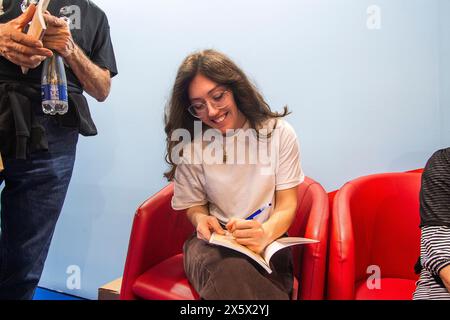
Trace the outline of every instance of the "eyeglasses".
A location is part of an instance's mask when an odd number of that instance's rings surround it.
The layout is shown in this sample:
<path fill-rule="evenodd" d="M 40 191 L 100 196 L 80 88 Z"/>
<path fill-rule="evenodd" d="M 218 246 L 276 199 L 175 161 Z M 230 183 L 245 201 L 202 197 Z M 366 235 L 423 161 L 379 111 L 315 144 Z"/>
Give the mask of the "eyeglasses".
<path fill-rule="evenodd" d="M 220 90 L 222 91 L 217 91 L 211 95 L 209 100 L 210 104 L 210 105 L 219 110 L 224 108 L 227 107 L 227 97 L 232 93 L 228 90 Z M 207 104 L 202 102 L 197 102 L 199 103 L 195 103 L 188 107 L 188 111 L 189 111 L 191 115 L 197 118 L 202 118 L 208 114 L 208 109 Z"/>

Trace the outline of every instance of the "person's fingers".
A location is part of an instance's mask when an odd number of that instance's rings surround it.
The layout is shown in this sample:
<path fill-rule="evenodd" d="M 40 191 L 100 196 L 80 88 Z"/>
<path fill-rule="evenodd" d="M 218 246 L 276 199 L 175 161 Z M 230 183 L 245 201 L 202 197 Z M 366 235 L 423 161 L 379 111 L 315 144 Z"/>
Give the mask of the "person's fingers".
<path fill-rule="evenodd" d="M 39 56 L 31 56 L 33 57 L 22 56 L 25 60 L 27 62 L 25 62 L 28 68 L 33 69 L 39 66 L 45 59 L 45 57 Z"/>
<path fill-rule="evenodd" d="M 30 58 L 30 64 L 31 64 L 30 68 L 33 69 L 38 67 L 46 58 L 47 57 L 39 56 L 34 56 Z"/>
<path fill-rule="evenodd" d="M 51 38 L 49 39 L 44 39 L 44 47 L 52 49 L 55 48 L 65 48 L 67 45 L 68 47 L 67 42 L 60 40 L 62 39 L 55 38 Z"/>
<path fill-rule="evenodd" d="M 13 33 L 10 35 L 10 39 L 15 42 L 29 47 L 41 48 L 43 47 L 43 43 L 40 41 L 26 34 L 18 32 L 19 33 Z"/>
<path fill-rule="evenodd" d="M 41 62 L 46 58 L 44 57 L 38 56 L 34 56 L 30 57 L 19 53 L 17 53 L 13 55 L 8 55 L 7 58 L 12 62 L 17 65 L 29 68 L 29 69 L 33 69 L 39 66 Z"/>
<path fill-rule="evenodd" d="M 235 223 L 236 219 L 235 218 L 231 218 L 227 224 L 226 223 L 226 227 L 229 232 L 233 232 L 235 228 Z"/>
<path fill-rule="evenodd" d="M 32 20 L 36 10 L 36 6 L 34 4 L 30 4 L 26 11 L 16 19 L 18 23 L 22 30 L 31 20 Z"/>
<path fill-rule="evenodd" d="M 44 44 L 45 48 L 52 50 L 56 50 L 61 47 L 61 44 L 59 42 L 50 40 L 51 41 L 44 40 Z"/>
<path fill-rule="evenodd" d="M 210 241 L 209 240 L 211 236 L 211 233 L 208 226 L 206 225 L 198 225 L 197 228 L 197 237 L 206 241 Z"/>
<path fill-rule="evenodd" d="M 66 37 L 70 36 L 70 32 L 68 30 L 59 28 L 50 28 L 45 32 L 44 39 L 52 37 Z"/>
<path fill-rule="evenodd" d="M 201 233 L 197 231 L 197 238 L 201 240 L 208 241 L 206 238 L 205 240 L 205 238 Z"/>
<path fill-rule="evenodd" d="M 214 231 L 219 234 L 224 235 L 225 233 L 225 232 L 221 226 L 216 218 L 213 218 L 211 221 L 211 226 L 212 226 Z"/>
<path fill-rule="evenodd" d="M 56 17 L 49 14 L 44 14 L 44 19 L 47 24 L 54 27 L 67 27 L 67 22 L 64 20 Z"/>
<path fill-rule="evenodd" d="M 250 238 L 236 238 L 235 241 L 240 244 L 244 246 L 250 246 L 254 245 L 254 239 Z"/>
<path fill-rule="evenodd" d="M 256 243 L 254 239 L 240 238 L 239 240 L 239 238 L 235 240 L 237 243 L 246 247 L 252 251 L 258 254 L 260 254 L 264 249 L 263 245 L 262 247 L 257 241 Z"/>
<path fill-rule="evenodd" d="M 258 226 L 258 222 L 254 220 L 248 220 L 238 219 L 235 221 L 235 225 L 236 229 L 250 229 L 254 228 Z"/>
<path fill-rule="evenodd" d="M 253 229 L 245 229 L 239 230 L 240 229 L 236 230 L 231 234 L 236 238 L 252 238 L 254 237 L 254 233 Z"/>
<path fill-rule="evenodd" d="M 40 48 L 30 47 L 23 45 L 19 43 L 13 43 L 12 45 L 8 46 L 9 51 L 29 56 L 36 56 L 51 57 L 52 55 L 52 51 L 47 49 L 48 48 Z"/>

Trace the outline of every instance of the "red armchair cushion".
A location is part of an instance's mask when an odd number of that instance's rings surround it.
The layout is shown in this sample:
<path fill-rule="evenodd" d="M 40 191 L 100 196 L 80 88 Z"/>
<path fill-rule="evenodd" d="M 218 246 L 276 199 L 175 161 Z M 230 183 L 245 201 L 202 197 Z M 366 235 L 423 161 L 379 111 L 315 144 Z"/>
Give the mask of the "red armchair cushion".
<path fill-rule="evenodd" d="M 365 281 L 358 282 L 356 285 L 355 299 L 358 300 L 411 300 L 416 287 L 416 281 L 408 279 L 382 278 L 381 281 L 381 289 L 376 289 L 370 290 L 367 285 Z"/>
<path fill-rule="evenodd" d="M 143 299 L 154 300 L 198 300 L 199 296 L 191 286 L 185 276 L 183 264 L 183 254 L 179 254 L 165 260 L 146 271 L 145 273 L 138 277 L 133 286 L 133 293 Z"/>
<path fill-rule="evenodd" d="M 373 175 L 359 178 L 345 184 L 334 197 L 331 227 L 328 279 L 328 299 L 411 299 L 417 276 L 414 272 L 414 265 L 420 253 L 420 235 L 419 196 L 421 175 L 416 173 L 393 173 Z M 381 269 L 382 281 L 381 290 L 369 290 L 364 282 L 368 277 L 367 266 L 377 266 Z"/>
<path fill-rule="evenodd" d="M 199 300 L 200 298 L 193 287 L 191 286 L 186 277 L 183 266 L 183 254 L 178 254 L 153 267 L 138 278 L 133 286 L 133 293 L 143 299 L 152 300 Z M 297 299 L 298 284 L 298 280 L 294 277 L 292 301 Z"/>

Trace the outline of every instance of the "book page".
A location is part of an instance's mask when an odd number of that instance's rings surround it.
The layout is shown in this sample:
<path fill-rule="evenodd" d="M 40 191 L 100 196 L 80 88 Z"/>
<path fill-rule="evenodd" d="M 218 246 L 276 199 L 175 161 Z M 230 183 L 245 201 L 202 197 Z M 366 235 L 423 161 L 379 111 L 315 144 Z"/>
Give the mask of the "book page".
<path fill-rule="evenodd" d="M 38 6 L 37 4 L 36 10 L 28 31 L 27 34 L 32 36 L 36 39 L 42 40 L 43 32 L 44 31 L 46 30 L 46 26 L 45 21 L 43 15 L 46 10 L 47 10 L 50 0 L 40 0 Z"/>
<path fill-rule="evenodd" d="M 38 5 L 37 5 L 35 13 L 32 20 L 29 28 L 27 34 L 38 40 L 42 40 L 43 37 L 46 29 L 46 24 L 43 15 L 46 10 L 47 10 L 50 0 L 40 0 Z M 22 67 L 22 71 L 24 75 L 28 72 L 28 68 Z"/>
<path fill-rule="evenodd" d="M 263 257 L 266 263 L 269 265 L 271 257 L 277 252 L 282 249 L 292 246 L 296 245 L 305 244 L 317 243 L 320 241 L 316 240 L 298 237 L 285 237 L 277 240 L 273 242 L 269 245 L 266 248 L 263 254 Z"/>
<path fill-rule="evenodd" d="M 246 255 L 251 258 L 263 267 L 268 273 L 272 273 L 272 271 L 268 265 L 262 257 L 244 246 L 239 244 L 235 241 L 233 237 L 228 236 L 224 235 L 220 235 L 216 233 L 213 233 L 210 239 L 209 243 L 229 248 L 242 253 Z"/>

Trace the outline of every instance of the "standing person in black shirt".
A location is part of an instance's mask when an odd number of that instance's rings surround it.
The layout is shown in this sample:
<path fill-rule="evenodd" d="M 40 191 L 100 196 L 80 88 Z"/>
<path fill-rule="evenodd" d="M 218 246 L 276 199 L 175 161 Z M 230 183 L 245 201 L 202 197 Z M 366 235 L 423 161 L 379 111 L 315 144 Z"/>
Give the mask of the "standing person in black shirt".
<path fill-rule="evenodd" d="M 0 274 L 0 299 L 31 299 L 40 278 L 58 217 L 62 208 L 74 166 L 78 133 L 89 137 L 98 133 L 91 117 L 87 101 L 83 95 L 83 90 L 99 101 L 104 101 L 110 93 L 111 78 L 117 74 L 115 59 L 110 36 L 108 20 L 104 12 L 90 0 L 51 0 L 45 19 L 48 27 L 43 42 L 34 40 L 22 32 L 34 14 L 35 6 L 31 5 L 24 14 L 23 7 L 32 1 L 0 0 L 0 152 L 3 157 L 5 169 L 0 174 L 0 184 L 4 181 L 5 185 L 1 195 Z M 65 58 L 70 110 L 63 116 L 44 115 L 41 106 L 40 81 L 42 69 L 41 62 L 51 55 L 53 50 Z M 21 71 L 21 65 L 31 69 L 25 76 Z"/>
<path fill-rule="evenodd" d="M 419 260 L 416 266 L 416 271 L 420 274 L 420 278 L 417 283 L 417 287 L 413 297 L 414 300 L 450 300 L 450 148 L 446 148 L 435 152 L 426 165 L 422 178 L 422 182 L 420 194 L 421 236 L 421 252 Z"/>

